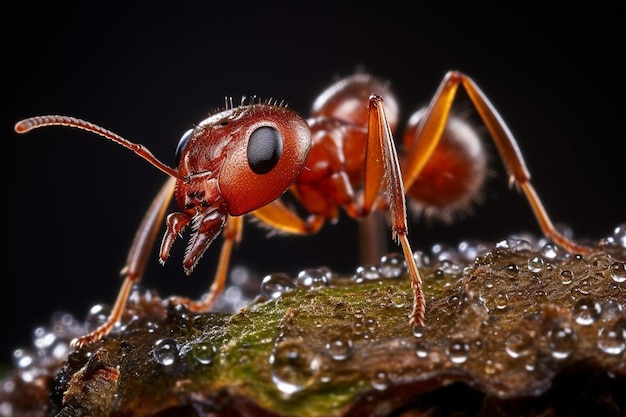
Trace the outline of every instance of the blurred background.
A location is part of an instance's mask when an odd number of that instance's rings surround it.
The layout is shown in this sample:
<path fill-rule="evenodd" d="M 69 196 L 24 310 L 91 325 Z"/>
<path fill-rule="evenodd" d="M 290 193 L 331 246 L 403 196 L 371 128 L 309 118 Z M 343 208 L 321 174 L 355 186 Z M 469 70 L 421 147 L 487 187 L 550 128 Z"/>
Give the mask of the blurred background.
<path fill-rule="evenodd" d="M 401 123 L 431 98 L 447 69 L 459 69 L 473 77 L 499 110 L 517 138 L 537 190 L 554 222 L 570 227 L 577 239 L 597 241 L 626 220 L 624 205 L 625 163 L 623 117 L 623 24 L 616 0 L 577 4 L 555 2 L 549 8 L 522 2 L 488 6 L 477 3 L 420 2 L 409 10 L 387 2 L 376 6 L 299 3 L 297 7 L 276 4 L 228 2 L 210 5 L 187 1 L 167 2 L 147 7 L 23 2 L 14 4 L 14 12 L 3 14 L 5 78 L 0 129 L 4 140 L 4 271 L 0 320 L 3 330 L 0 363 L 9 363 L 13 349 L 30 345 L 35 327 L 48 324 L 53 311 L 66 311 L 81 319 L 95 303 L 113 303 L 122 280 L 118 276 L 138 223 L 166 176 L 124 148 L 81 131 L 55 127 L 19 136 L 12 131 L 16 120 L 40 114 L 65 114 L 87 119 L 147 147 L 163 161 L 171 164 L 180 135 L 224 103 L 224 97 L 257 96 L 282 100 L 306 116 L 316 96 L 338 77 L 349 75 L 359 67 L 390 82 L 401 106 Z M 344 216 L 337 225 L 327 224 L 316 237 L 266 237 L 266 232 L 249 223 L 232 262 L 261 277 L 274 271 L 294 275 L 303 268 L 325 265 L 337 271 L 351 273 L 359 266 L 356 222 Z M 484 203 L 475 208 L 475 215 L 450 226 L 438 223 L 411 222 L 410 235 L 414 250 L 428 250 L 435 243 L 455 244 L 466 239 L 496 241 L 516 232 L 541 233 L 525 199 L 507 186 L 507 177 L 489 137 L 483 134 L 496 175 L 487 182 Z M 181 263 L 187 235 L 176 241 L 171 257 L 163 268 L 153 256 L 143 282 L 164 296 L 176 294 L 198 297 L 210 286 L 221 241 L 215 241 L 191 277 L 184 276 Z M 472 110 L 465 97 L 458 97 L 461 111 Z"/>

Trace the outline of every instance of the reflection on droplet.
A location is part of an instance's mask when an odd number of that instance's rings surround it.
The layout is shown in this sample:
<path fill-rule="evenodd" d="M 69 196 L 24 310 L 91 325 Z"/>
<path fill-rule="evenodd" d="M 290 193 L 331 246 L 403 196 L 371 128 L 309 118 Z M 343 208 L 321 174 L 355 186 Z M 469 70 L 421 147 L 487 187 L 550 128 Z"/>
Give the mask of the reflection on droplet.
<path fill-rule="evenodd" d="M 358 267 L 355 274 L 355 281 L 360 282 L 367 280 L 375 280 L 380 279 L 380 275 L 379 268 L 375 265 L 364 265 Z"/>
<path fill-rule="evenodd" d="M 542 247 L 540 252 L 545 258 L 553 260 L 556 259 L 559 253 L 559 249 L 555 245 L 551 243 L 547 243 Z"/>
<path fill-rule="evenodd" d="M 508 295 L 505 293 L 500 293 L 502 294 L 497 294 L 495 297 L 495 304 L 497 309 L 501 310 L 506 308 L 508 303 Z"/>
<path fill-rule="evenodd" d="M 13 353 L 13 362 L 15 367 L 19 369 L 23 369 L 28 367 L 34 364 L 35 360 L 35 356 L 31 353 L 23 349 L 16 349 Z"/>
<path fill-rule="evenodd" d="M 326 350 L 331 356 L 335 360 L 344 360 L 350 356 L 352 349 L 352 341 L 349 334 L 343 334 L 339 335 L 325 345 Z"/>
<path fill-rule="evenodd" d="M 621 319 L 617 321 L 611 326 L 601 328 L 598 333 L 597 342 L 598 347 L 604 352 L 611 355 L 621 355 L 626 349 L 626 320 Z"/>
<path fill-rule="evenodd" d="M 610 273 L 611 277 L 614 281 L 618 283 L 622 283 L 626 282 L 626 263 L 620 262 L 616 262 L 611 265 L 610 269 Z"/>
<path fill-rule="evenodd" d="M 576 349 L 578 342 L 578 335 L 569 325 L 563 324 L 555 324 L 552 329 L 549 330 L 547 335 L 548 341 L 548 346 L 550 350 L 550 354 L 556 359 L 564 359 L 570 356 L 571 353 Z"/>
<path fill-rule="evenodd" d="M 178 357 L 179 351 L 179 347 L 176 339 L 167 337 L 159 340 L 155 343 L 153 351 L 154 356 L 157 362 L 165 366 L 169 366 L 175 363 Z"/>
<path fill-rule="evenodd" d="M 519 270 L 518 266 L 515 264 L 509 264 L 505 269 L 509 277 L 517 277 Z"/>
<path fill-rule="evenodd" d="M 390 384 L 389 378 L 386 372 L 382 371 L 376 371 L 371 380 L 371 384 L 374 389 L 379 390 L 384 390 L 388 388 Z"/>
<path fill-rule="evenodd" d="M 514 358 L 518 358 L 530 354 L 533 348 L 534 339 L 526 332 L 522 332 L 521 331 L 512 333 L 506 340 L 505 343 L 505 350 L 510 357 Z"/>
<path fill-rule="evenodd" d="M 385 278 L 397 278 L 401 276 L 406 273 L 406 268 L 405 261 L 403 255 L 397 253 L 393 253 L 382 257 L 380 263 L 380 274 Z"/>
<path fill-rule="evenodd" d="M 101 304 L 93 306 L 90 310 L 86 318 L 85 323 L 86 327 L 88 331 L 93 331 L 105 322 L 109 314 L 109 308 Z"/>
<path fill-rule="evenodd" d="M 311 268 L 299 272 L 296 280 L 298 285 L 312 289 L 321 288 L 329 285 L 327 272 L 321 269 Z"/>
<path fill-rule="evenodd" d="M 527 265 L 528 269 L 532 272 L 536 273 L 541 271 L 544 267 L 544 260 L 540 257 L 533 257 L 528 260 Z"/>
<path fill-rule="evenodd" d="M 602 313 L 602 308 L 599 302 L 597 302 L 590 298 L 580 298 L 575 304 L 573 308 L 573 316 L 577 324 L 584 326 L 588 326 L 593 324 L 599 319 Z"/>
<path fill-rule="evenodd" d="M 312 385 L 320 373 L 321 365 L 321 361 L 318 355 L 309 347 L 305 345 L 297 343 L 279 343 L 274 348 L 269 360 L 271 371 L 271 378 L 276 387 L 284 394 L 288 396 L 301 391 Z"/>
<path fill-rule="evenodd" d="M 574 273 L 572 271 L 568 270 L 564 270 L 560 272 L 560 276 L 561 282 L 562 284 L 566 285 L 571 283 L 574 277 Z"/>
<path fill-rule="evenodd" d="M 271 299 L 275 299 L 280 298 L 283 294 L 293 290 L 296 288 L 296 284 L 290 276 L 284 273 L 273 273 L 264 277 L 262 281 L 260 290 L 262 295 Z"/>
<path fill-rule="evenodd" d="M 459 364 L 464 363 L 468 358 L 470 351 L 470 345 L 466 342 L 462 340 L 455 339 L 451 339 L 448 343 L 446 347 L 446 354 L 450 360 L 454 363 Z"/>
<path fill-rule="evenodd" d="M 198 362 L 204 365 L 211 364 L 215 356 L 216 350 L 214 346 L 209 341 L 205 341 L 196 344 L 192 347 L 193 355 Z"/>
<path fill-rule="evenodd" d="M 413 334 L 416 338 L 420 338 L 423 337 L 424 333 L 424 326 L 420 325 L 414 325 L 412 328 Z"/>

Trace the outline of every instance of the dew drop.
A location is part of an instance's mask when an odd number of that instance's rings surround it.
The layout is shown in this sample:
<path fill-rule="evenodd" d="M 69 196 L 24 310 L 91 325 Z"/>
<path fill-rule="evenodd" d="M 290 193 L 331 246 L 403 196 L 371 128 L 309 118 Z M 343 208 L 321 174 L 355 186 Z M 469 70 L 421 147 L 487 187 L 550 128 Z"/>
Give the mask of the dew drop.
<path fill-rule="evenodd" d="M 622 283 L 626 282 L 626 263 L 620 262 L 616 262 L 611 265 L 610 269 L 610 273 L 611 277 L 614 281 L 618 283 Z"/>
<path fill-rule="evenodd" d="M 519 269 L 517 265 L 513 264 L 509 264 L 506 268 L 506 272 L 509 276 L 510 277 L 515 277 L 518 275 Z"/>
<path fill-rule="evenodd" d="M 389 378 L 386 372 L 382 371 L 376 371 L 371 380 L 371 384 L 373 388 L 380 391 L 384 390 L 388 388 L 390 384 Z"/>
<path fill-rule="evenodd" d="M 4 403 L 0 403 L 0 416 L 5 417 L 9 417 L 14 415 L 14 411 L 13 406 L 14 405 L 9 402 L 2 402 Z"/>
<path fill-rule="evenodd" d="M 505 350 L 508 355 L 513 358 L 517 358 L 525 356 L 531 353 L 533 347 L 534 341 L 533 337 L 529 334 L 525 332 L 514 332 L 506 339 L 505 344 Z"/>
<path fill-rule="evenodd" d="M 587 326 L 591 325 L 597 321 L 600 317 L 602 313 L 602 309 L 601 304 L 597 302 L 590 298 L 580 298 L 575 304 L 573 308 L 573 316 L 576 322 L 577 323 L 582 326 Z"/>
<path fill-rule="evenodd" d="M 34 332 L 35 336 L 34 343 L 35 347 L 39 349 L 46 349 L 53 345 L 57 338 L 55 334 L 42 327 L 38 327 Z"/>
<path fill-rule="evenodd" d="M 273 350 L 269 360 L 271 371 L 271 378 L 276 387 L 284 394 L 288 396 L 301 391 L 312 385 L 320 373 L 321 363 L 319 356 L 307 346 L 299 343 L 285 342 L 287 343 L 278 343 Z"/>
<path fill-rule="evenodd" d="M 429 354 L 429 344 L 425 341 L 421 341 L 417 343 L 416 342 L 415 350 L 416 348 L 416 353 L 417 357 L 422 358 L 427 358 Z"/>
<path fill-rule="evenodd" d="M 623 311 L 623 306 L 619 302 L 609 299 L 604 301 L 602 309 L 603 314 L 602 315 L 602 321 L 611 321 L 615 319 L 621 315 Z"/>
<path fill-rule="evenodd" d="M 157 362 L 165 366 L 169 366 L 175 363 L 178 357 L 179 352 L 179 348 L 178 343 L 176 339 L 167 337 L 159 340 L 155 343 L 153 351 L 154 356 Z"/>
<path fill-rule="evenodd" d="M 540 253 L 546 258 L 552 260 L 556 259 L 558 257 L 559 253 L 558 247 L 551 243 L 547 243 L 541 248 Z"/>
<path fill-rule="evenodd" d="M 299 272 L 296 280 L 298 285 L 312 289 L 322 288 L 329 285 L 327 272 L 321 269 L 311 268 Z"/>
<path fill-rule="evenodd" d="M 604 352 L 611 355 L 621 355 L 626 349 L 626 320 L 621 319 L 617 321 L 611 326 L 601 328 L 598 333 L 597 342 L 598 347 Z"/>
<path fill-rule="evenodd" d="M 35 363 L 35 355 L 23 349 L 16 349 L 13 353 L 13 362 L 15 367 L 19 369 L 24 369 L 29 367 Z"/>
<path fill-rule="evenodd" d="M 534 257 L 530 259 L 529 259 L 527 263 L 527 264 L 529 271 L 536 273 L 541 271 L 544 267 L 544 260 L 540 257 Z"/>
<path fill-rule="evenodd" d="M 385 278 L 397 278 L 405 274 L 407 269 L 405 263 L 403 255 L 396 253 L 386 255 L 381 258 L 379 271 L 381 275 Z"/>
<path fill-rule="evenodd" d="M 284 273 L 274 273 L 265 276 L 262 281 L 260 291 L 262 295 L 270 299 L 278 299 L 284 294 L 295 289 L 296 288 L 296 284 L 290 276 Z"/>
<path fill-rule="evenodd" d="M 423 325 L 415 325 L 412 327 L 413 335 L 417 338 L 422 338 L 424 335 L 424 331 L 425 329 Z"/>
<path fill-rule="evenodd" d="M 560 272 L 560 279 L 562 284 L 566 285 L 571 283 L 574 277 L 574 273 L 570 270 L 564 270 Z"/>
<path fill-rule="evenodd" d="M 331 356 L 335 360 L 343 360 L 347 359 L 350 355 L 352 350 L 352 341 L 348 334 L 342 334 L 332 340 L 325 345 L 326 350 Z"/>
<path fill-rule="evenodd" d="M 109 310 L 108 307 L 101 304 L 99 304 L 92 307 L 87 315 L 85 323 L 86 327 L 88 331 L 92 331 L 99 327 L 100 325 L 104 324 L 109 314 Z"/>
<path fill-rule="evenodd" d="M 355 278 L 357 282 L 362 282 L 366 280 L 375 280 L 380 279 L 380 275 L 379 268 L 375 265 L 365 265 L 358 267 L 355 274 Z"/>
<path fill-rule="evenodd" d="M 497 294 L 495 298 L 495 304 L 497 309 L 502 310 L 506 308 L 508 304 L 508 295 L 505 293 L 500 293 L 502 294 Z"/>
<path fill-rule="evenodd" d="M 551 355 L 556 359 L 565 359 L 576 349 L 578 342 L 578 335 L 570 326 L 557 324 L 553 328 L 549 330 L 547 335 L 548 341 L 548 345 Z"/>
<path fill-rule="evenodd" d="M 215 356 L 216 350 L 214 346 L 208 341 L 206 341 L 195 344 L 192 349 L 193 355 L 197 361 L 201 364 L 206 365 L 212 363 Z"/>
<path fill-rule="evenodd" d="M 446 354 L 450 360 L 454 363 L 459 364 L 464 363 L 468 359 L 470 351 L 470 346 L 466 341 L 455 339 L 451 339 L 448 343 L 446 347 Z"/>

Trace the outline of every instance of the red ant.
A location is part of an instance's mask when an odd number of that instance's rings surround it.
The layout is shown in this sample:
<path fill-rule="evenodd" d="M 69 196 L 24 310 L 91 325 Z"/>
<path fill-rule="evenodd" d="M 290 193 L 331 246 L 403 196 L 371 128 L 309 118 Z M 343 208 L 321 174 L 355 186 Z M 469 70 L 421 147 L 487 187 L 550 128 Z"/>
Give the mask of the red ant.
<path fill-rule="evenodd" d="M 308 121 L 284 106 L 271 102 L 243 103 L 239 106 L 227 105 L 225 109 L 208 117 L 183 135 L 176 151 L 178 167 L 172 168 L 162 163 L 147 149 L 101 127 L 80 119 L 57 115 L 28 118 L 17 123 L 14 129 L 19 133 L 50 125 L 62 125 L 86 130 L 111 140 L 133 151 L 170 176 L 148 209 L 136 234 L 123 271 L 125 278 L 111 313 L 99 328 L 73 342 L 76 347 L 98 340 L 110 332 L 122 315 L 132 286 L 140 280 L 166 208 L 174 194 L 180 210 L 167 216 L 167 227 L 160 249 L 160 262 L 164 263 L 177 236 L 190 224 L 192 232 L 183 260 L 183 268 L 189 275 L 210 244 L 223 230 L 224 240 L 214 281 L 208 293 L 200 302 L 174 296 L 174 302 L 186 303 L 192 311 L 208 311 L 224 289 L 233 245 L 241 239 L 244 215 L 250 214 L 281 233 L 314 234 L 327 221 L 338 220 L 340 207 L 352 218 L 360 219 L 375 211 L 388 213 L 393 237 L 400 243 L 407 265 L 414 294 L 413 308 L 409 323 L 424 326 L 425 304 L 421 288 L 422 280 L 407 237 L 405 190 L 410 201 L 421 206 L 428 213 L 440 213 L 447 218 L 451 209 L 463 208 L 476 199 L 486 172 L 486 159 L 479 140 L 470 128 L 450 116 L 451 109 L 459 84 L 463 86 L 494 141 L 513 183 L 524 192 L 545 236 L 569 251 L 585 254 L 591 250 L 575 243 L 557 232 L 530 183 L 530 176 L 513 135 L 491 103 L 470 77 L 452 70 L 446 74 L 428 107 L 412 116 L 404 135 L 402 158 L 398 158 L 392 133 L 397 125 L 397 104 L 386 84 L 366 74 L 356 74 L 338 81 L 321 94 L 315 102 Z M 310 215 L 304 220 L 285 205 L 280 198 L 289 189 Z"/>

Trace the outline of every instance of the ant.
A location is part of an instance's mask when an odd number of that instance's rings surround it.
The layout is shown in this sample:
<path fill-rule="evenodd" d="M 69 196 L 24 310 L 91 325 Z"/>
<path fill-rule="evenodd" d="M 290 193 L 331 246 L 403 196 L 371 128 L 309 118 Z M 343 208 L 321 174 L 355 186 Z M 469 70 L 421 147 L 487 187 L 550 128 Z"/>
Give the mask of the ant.
<path fill-rule="evenodd" d="M 203 299 L 197 301 L 172 296 L 172 302 L 187 304 L 191 311 L 208 311 L 224 288 L 233 246 L 241 240 L 244 215 L 252 215 L 276 231 L 291 234 L 314 234 L 328 221 L 336 221 L 342 208 L 351 218 L 362 219 L 374 212 L 388 213 L 392 236 L 401 246 L 411 281 L 414 299 L 409 321 L 410 325 L 423 326 L 425 322 L 425 302 L 421 287 L 422 281 L 408 238 L 406 199 L 427 214 L 439 214 L 446 220 L 454 210 L 464 209 L 478 198 L 487 169 L 485 153 L 477 136 L 471 128 L 450 114 L 457 89 L 462 85 L 488 130 L 509 174 L 510 182 L 523 191 L 544 235 L 570 252 L 588 254 L 592 249 L 574 243 L 556 230 L 530 182 L 530 176 L 516 141 L 498 112 L 471 78 L 459 71 L 450 71 L 445 76 L 429 105 L 412 116 L 404 133 L 402 151 L 399 158 L 393 134 L 397 125 L 398 105 L 387 84 L 365 73 L 358 73 L 339 80 L 324 91 L 314 102 L 311 116 L 307 120 L 280 103 L 255 101 L 235 106 L 227 100 L 224 110 L 212 114 L 182 136 L 176 150 L 177 168 L 163 164 L 146 148 L 85 120 L 59 115 L 33 117 L 18 122 L 14 129 L 20 134 L 43 126 L 62 125 L 89 131 L 128 148 L 169 176 L 147 211 L 134 238 L 122 273 L 124 280 L 110 315 L 99 328 L 71 342 L 75 348 L 98 340 L 108 334 L 121 317 L 133 285 L 141 279 L 167 207 L 174 195 L 180 211 L 167 215 L 165 233 L 160 247 L 159 260 L 164 263 L 176 238 L 190 225 L 191 233 L 183 260 L 183 269 L 189 276 L 205 251 L 219 234 L 223 233 L 224 240 L 213 284 Z M 281 197 L 288 189 L 310 215 L 304 219 L 286 205 Z"/>

